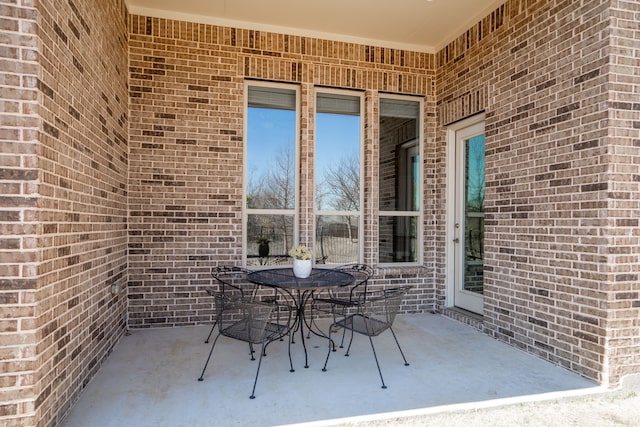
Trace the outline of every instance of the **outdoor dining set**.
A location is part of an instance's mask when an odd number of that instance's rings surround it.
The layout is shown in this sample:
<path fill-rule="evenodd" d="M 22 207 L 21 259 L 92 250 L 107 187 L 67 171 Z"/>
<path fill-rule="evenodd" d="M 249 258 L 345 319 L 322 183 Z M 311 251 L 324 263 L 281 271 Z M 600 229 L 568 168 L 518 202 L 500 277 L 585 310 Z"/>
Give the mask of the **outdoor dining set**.
<path fill-rule="evenodd" d="M 255 391 L 262 361 L 269 345 L 275 341 L 287 341 L 290 372 L 295 371 L 291 355 L 291 348 L 298 336 L 304 352 L 305 368 L 309 367 L 306 341 L 313 334 L 326 339 L 327 352 L 322 371 L 326 371 L 331 353 L 336 351 L 336 341 L 332 333 L 341 332 L 339 347 L 343 348 L 347 335 L 349 339 L 345 355 L 348 356 L 355 334 L 368 336 L 383 389 L 386 387 L 372 338 L 387 330 L 391 332 L 405 365 L 409 365 L 392 327 L 404 296 L 409 290 L 409 285 L 384 288 L 369 286 L 369 280 L 373 274 L 372 268 L 363 264 L 350 264 L 332 268 L 313 268 L 308 277 L 297 277 L 291 267 L 251 270 L 235 266 L 220 266 L 212 268 L 212 274 L 216 284 L 206 292 L 215 299 L 215 320 L 204 343 L 209 343 L 216 330 L 210 350 L 198 381 L 202 381 L 213 354 L 216 344 L 221 336 L 242 341 L 248 344 L 250 360 L 258 360 L 250 399 L 255 398 Z M 322 330 L 320 319 L 329 319 L 330 325 L 326 330 Z"/>

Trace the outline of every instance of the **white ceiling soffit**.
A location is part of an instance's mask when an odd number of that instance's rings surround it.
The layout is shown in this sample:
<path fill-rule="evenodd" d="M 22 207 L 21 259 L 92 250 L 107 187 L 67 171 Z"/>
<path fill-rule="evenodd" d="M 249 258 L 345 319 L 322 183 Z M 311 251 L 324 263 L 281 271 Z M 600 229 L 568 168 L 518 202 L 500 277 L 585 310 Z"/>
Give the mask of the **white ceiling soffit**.
<path fill-rule="evenodd" d="M 431 53 L 436 52 L 490 13 L 507 0 L 126 0 L 130 13 L 139 15 L 280 33 Z"/>

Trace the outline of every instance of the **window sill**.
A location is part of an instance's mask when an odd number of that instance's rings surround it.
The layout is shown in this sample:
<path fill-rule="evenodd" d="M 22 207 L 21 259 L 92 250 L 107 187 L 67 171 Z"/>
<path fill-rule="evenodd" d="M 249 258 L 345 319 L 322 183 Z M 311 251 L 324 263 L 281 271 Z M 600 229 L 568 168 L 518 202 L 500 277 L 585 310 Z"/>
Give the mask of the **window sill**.
<path fill-rule="evenodd" d="M 405 275 L 418 275 L 423 276 L 432 273 L 433 269 L 417 264 L 405 264 L 401 265 L 387 264 L 381 264 L 377 266 L 378 274 L 383 276 L 388 275 L 400 274 Z"/>

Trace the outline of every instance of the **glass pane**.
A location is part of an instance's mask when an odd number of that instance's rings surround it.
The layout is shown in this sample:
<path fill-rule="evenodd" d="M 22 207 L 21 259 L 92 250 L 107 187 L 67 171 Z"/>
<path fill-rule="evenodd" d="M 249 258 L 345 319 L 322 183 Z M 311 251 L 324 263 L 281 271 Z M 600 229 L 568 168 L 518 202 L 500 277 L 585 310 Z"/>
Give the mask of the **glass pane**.
<path fill-rule="evenodd" d="M 316 209 L 327 211 L 359 211 L 360 189 L 360 151 L 361 137 L 360 133 L 361 123 L 359 106 L 361 101 L 359 97 L 330 94 L 318 94 L 317 101 L 315 162 L 316 198 Z"/>
<path fill-rule="evenodd" d="M 247 266 L 290 264 L 291 260 L 288 255 L 288 251 L 293 245 L 294 215 L 263 215 L 249 214 L 247 224 Z"/>
<path fill-rule="evenodd" d="M 409 191 L 409 194 L 413 194 L 413 197 L 410 206 L 408 206 L 408 210 L 414 211 L 418 211 L 420 208 L 420 186 L 418 185 L 420 177 L 420 159 L 418 153 L 418 148 L 416 144 L 408 154 L 409 156 L 409 163 L 411 166 L 411 172 L 408 177 L 411 183 L 412 191 Z"/>
<path fill-rule="evenodd" d="M 246 183 L 247 205 L 248 209 L 293 209 L 295 205 L 296 114 L 295 109 L 295 102 L 291 102 L 291 97 L 295 100 L 295 91 L 289 90 L 260 87 L 261 88 L 249 88 L 249 97 L 247 131 L 247 174 Z"/>
<path fill-rule="evenodd" d="M 483 134 L 465 141 L 465 234 L 464 238 L 465 250 L 464 289 L 469 291 L 483 293 L 483 266 L 484 244 L 484 206 L 485 184 L 485 138 Z"/>
<path fill-rule="evenodd" d="M 315 257 L 317 263 L 336 264 L 356 263 L 359 259 L 359 227 L 358 216 L 349 216 L 337 215 L 333 216 L 325 215 L 319 215 L 317 217 L 316 230 Z"/>
<path fill-rule="evenodd" d="M 419 169 L 420 165 L 419 150 L 419 102 L 391 99 L 380 99 L 380 118 L 379 183 L 380 193 L 379 210 L 384 211 L 419 211 L 420 202 L 419 185 Z"/>
<path fill-rule="evenodd" d="M 380 218 L 379 233 L 379 262 L 384 263 L 407 262 L 417 262 L 418 249 L 417 244 L 418 217 L 412 216 L 384 216 Z"/>

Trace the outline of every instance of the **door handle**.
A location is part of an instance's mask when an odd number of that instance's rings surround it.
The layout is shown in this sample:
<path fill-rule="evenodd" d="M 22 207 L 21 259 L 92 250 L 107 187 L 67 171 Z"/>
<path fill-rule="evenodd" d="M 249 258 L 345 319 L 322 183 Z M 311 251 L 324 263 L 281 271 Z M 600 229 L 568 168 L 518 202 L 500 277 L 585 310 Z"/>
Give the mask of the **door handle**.
<path fill-rule="evenodd" d="M 459 243 L 460 241 L 460 239 L 458 238 L 454 238 L 453 241 L 455 243 Z"/>

